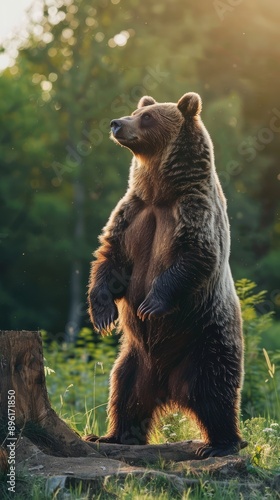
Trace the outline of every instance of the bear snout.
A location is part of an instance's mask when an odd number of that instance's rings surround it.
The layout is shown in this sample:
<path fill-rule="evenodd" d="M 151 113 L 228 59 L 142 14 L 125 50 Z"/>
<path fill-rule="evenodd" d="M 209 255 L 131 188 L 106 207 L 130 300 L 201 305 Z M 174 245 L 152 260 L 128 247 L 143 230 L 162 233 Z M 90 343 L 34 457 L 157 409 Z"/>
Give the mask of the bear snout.
<path fill-rule="evenodd" d="M 111 128 L 111 130 L 114 136 L 116 136 L 122 127 L 122 121 L 120 120 L 114 119 L 116 120 L 112 120 L 110 124 Z"/>

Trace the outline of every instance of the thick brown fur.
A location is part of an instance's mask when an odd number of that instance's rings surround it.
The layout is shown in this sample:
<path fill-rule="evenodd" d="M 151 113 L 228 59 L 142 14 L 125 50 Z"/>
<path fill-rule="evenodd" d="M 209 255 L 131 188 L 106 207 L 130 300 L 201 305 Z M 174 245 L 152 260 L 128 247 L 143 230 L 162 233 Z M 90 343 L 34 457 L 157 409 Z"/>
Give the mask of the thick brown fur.
<path fill-rule="evenodd" d="M 113 211 L 100 239 L 101 245 L 95 254 L 96 259 L 92 264 L 89 288 L 89 309 L 93 325 L 99 330 L 111 329 L 117 320 L 122 335 L 121 350 L 111 373 L 108 434 L 99 440 L 120 443 L 146 444 L 155 414 L 164 406 L 175 404 L 197 420 L 206 442 L 200 451 L 201 456 L 222 455 L 238 451 L 241 445 L 238 418 L 243 371 L 243 348 L 241 315 L 229 265 L 230 238 L 225 199 L 215 170 L 212 142 L 200 118 L 201 100 L 196 93 L 187 93 L 176 103 L 158 103 L 148 95 L 141 99 L 137 110 L 130 116 L 111 121 L 112 137 L 117 143 L 130 149 L 133 154 L 128 190 Z"/>

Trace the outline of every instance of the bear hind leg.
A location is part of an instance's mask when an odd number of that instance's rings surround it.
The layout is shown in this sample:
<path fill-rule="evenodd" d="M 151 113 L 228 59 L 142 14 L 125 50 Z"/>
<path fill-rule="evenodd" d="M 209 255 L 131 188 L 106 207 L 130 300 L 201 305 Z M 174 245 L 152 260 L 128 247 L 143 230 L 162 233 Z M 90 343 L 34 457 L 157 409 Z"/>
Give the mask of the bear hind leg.
<path fill-rule="evenodd" d="M 197 455 L 202 458 L 206 458 L 210 456 L 225 456 L 231 454 L 235 454 L 247 445 L 246 441 L 242 440 L 239 429 L 239 402 L 240 398 L 239 379 L 239 372 L 236 373 L 235 384 L 230 376 L 228 380 L 218 372 L 217 374 L 209 367 L 205 370 L 200 369 L 198 375 L 195 366 L 191 366 L 186 373 L 180 367 L 179 371 L 174 372 L 171 382 L 171 399 L 196 420 L 206 443 L 197 450 Z M 174 379 L 181 380 L 180 387 L 174 385 Z"/>
<path fill-rule="evenodd" d="M 193 414 L 205 438 L 205 444 L 198 449 L 196 453 L 199 457 L 203 458 L 219 456 L 225 456 L 238 453 L 240 449 L 244 448 L 247 444 L 241 437 L 238 425 L 238 394 L 225 397 L 217 397 L 217 394 L 207 397 L 195 399 L 190 405 L 190 410 Z"/>
<path fill-rule="evenodd" d="M 131 350 L 121 352 L 113 367 L 111 374 L 110 389 L 110 394 L 108 408 L 109 427 L 106 435 L 99 438 L 92 435 L 86 438 L 92 441 L 136 445 L 143 445 L 147 443 L 148 436 L 151 426 L 153 414 L 158 405 L 155 387 L 155 380 L 149 367 L 144 362 L 139 354 Z"/>

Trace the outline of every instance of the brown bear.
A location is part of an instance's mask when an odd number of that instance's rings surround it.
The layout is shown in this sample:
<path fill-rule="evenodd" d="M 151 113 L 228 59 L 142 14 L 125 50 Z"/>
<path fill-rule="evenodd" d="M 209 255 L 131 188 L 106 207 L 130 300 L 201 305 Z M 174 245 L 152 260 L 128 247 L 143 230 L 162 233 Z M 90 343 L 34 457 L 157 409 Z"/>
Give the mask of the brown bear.
<path fill-rule="evenodd" d="M 108 411 L 109 428 L 106 436 L 99 438 L 103 442 L 135 444 L 146 444 L 154 418 L 160 409 L 169 405 L 175 405 L 195 418 L 205 439 L 205 445 L 198 450 L 199 457 L 221 456 L 237 452 L 243 446 L 238 425 L 238 418 L 243 371 L 243 349 L 241 313 L 229 265 L 230 235 L 225 199 L 215 170 L 212 141 L 200 118 L 201 98 L 197 93 L 186 93 L 177 103 L 158 103 L 150 96 L 143 97 L 132 115 L 113 120 L 111 124 L 111 135 L 113 140 L 133 153 L 128 190 L 113 211 L 100 239 L 101 245 L 95 254 L 96 259 L 92 264 L 89 288 L 89 310 L 94 327 L 101 331 L 113 328 L 117 319 L 122 336 L 120 352 L 111 373 Z"/>

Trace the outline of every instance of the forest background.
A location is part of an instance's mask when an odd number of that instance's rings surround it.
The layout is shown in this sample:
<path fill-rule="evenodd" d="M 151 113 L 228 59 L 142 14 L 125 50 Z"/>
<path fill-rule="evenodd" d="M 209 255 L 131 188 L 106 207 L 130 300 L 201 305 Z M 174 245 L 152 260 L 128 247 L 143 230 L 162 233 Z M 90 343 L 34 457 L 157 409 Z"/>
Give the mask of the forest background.
<path fill-rule="evenodd" d="M 273 321 L 262 341 L 267 350 L 280 348 L 279 322 L 280 318 L 280 172 L 279 158 L 280 114 L 279 84 L 280 78 L 280 55 L 279 32 L 280 4 L 274 0 L 181 1 L 177 0 L 47 0 L 44 4 L 37 0 L 30 8 L 28 26 L 2 44 L 2 54 L 9 55 L 11 61 L 0 77 L 0 162 L 1 166 L 0 257 L 1 274 L 0 289 L 1 329 L 39 329 L 47 332 L 47 338 L 65 342 L 75 342 L 82 327 L 90 328 L 85 302 L 92 251 L 98 247 L 98 236 L 113 207 L 126 190 L 131 154 L 109 140 L 109 124 L 111 119 L 130 114 L 143 94 L 150 94 L 159 101 L 177 101 L 187 90 L 201 93 L 203 101 L 202 117 L 214 143 L 217 170 L 227 197 L 232 239 L 231 262 L 234 279 L 247 278 L 257 283 L 259 290 L 267 290 L 266 297 L 255 306 L 258 313 L 273 313 Z"/>

